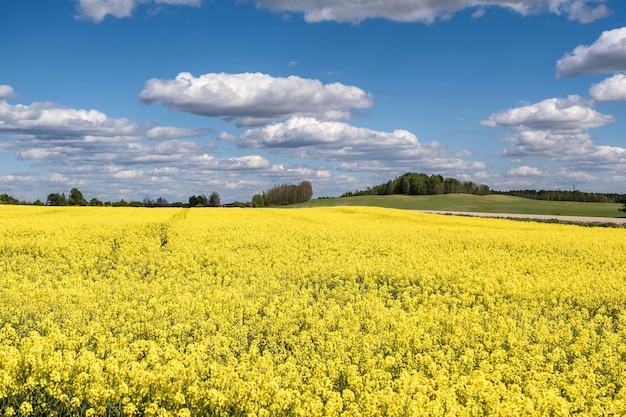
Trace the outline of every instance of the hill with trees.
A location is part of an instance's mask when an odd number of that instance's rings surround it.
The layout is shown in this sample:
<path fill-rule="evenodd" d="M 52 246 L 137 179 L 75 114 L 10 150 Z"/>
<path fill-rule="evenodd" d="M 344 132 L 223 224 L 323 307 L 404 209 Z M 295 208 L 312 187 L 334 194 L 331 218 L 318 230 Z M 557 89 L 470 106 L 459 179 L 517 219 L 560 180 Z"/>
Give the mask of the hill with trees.
<path fill-rule="evenodd" d="M 610 193 L 589 193 L 576 190 L 572 191 L 554 190 L 528 190 L 494 191 L 484 184 L 477 184 L 471 181 L 460 181 L 454 178 L 445 178 L 440 175 L 429 175 L 422 173 L 406 173 L 385 183 L 369 187 L 365 190 L 344 193 L 341 197 L 348 197 L 364 195 L 390 195 L 394 194 L 415 195 L 464 194 L 484 195 L 497 194 L 519 197 L 536 200 L 582 202 L 619 203 L 626 203 L 626 194 Z"/>
<path fill-rule="evenodd" d="M 406 173 L 398 177 L 385 183 L 369 187 L 365 190 L 344 193 L 341 197 L 347 197 L 363 195 L 390 195 L 394 194 L 415 195 L 431 195 L 461 193 L 483 195 L 491 194 L 491 192 L 488 186 L 483 184 L 479 184 L 469 181 L 460 181 L 454 178 L 445 178 L 440 175 L 429 175 L 422 173 Z"/>

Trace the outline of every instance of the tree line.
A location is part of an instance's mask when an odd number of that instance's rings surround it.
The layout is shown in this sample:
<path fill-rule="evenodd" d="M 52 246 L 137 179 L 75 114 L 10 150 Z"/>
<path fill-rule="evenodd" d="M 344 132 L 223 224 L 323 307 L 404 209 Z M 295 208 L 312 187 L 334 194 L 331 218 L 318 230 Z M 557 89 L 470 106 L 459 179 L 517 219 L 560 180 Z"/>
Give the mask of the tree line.
<path fill-rule="evenodd" d="M 214 190 L 209 195 L 199 194 L 190 196 L 187 202 L 179 202 L 169 203 L 167 199 L 160 197 L 156 198 L 146 197 L 141 201 L 132 201 L 128 202 L 123 199 L 116 202 L 103 202 L 95 197 L 88 201 L 78 188 L 72 188 L 69 194 L 55 192 L 48 194 L 45 203 L 38 200 L 33 204 L 37 205 L 60 206 L 95 206 L 118 207 L 263 207 L 293 204 L 307 202 L 312 198 L 313 190 L 310 181 L 302 181 L 299 185 L 289 184 L 277 185 L 262 193 L 254 195 L 251 202 L 246 203 L 238 201 L 228 204 L 222 204 L 220 194 Z M 7 194 L 3 192 L 0 196 L 0 204 L 32 204 L 27 202 L 21 202 Z"/>
<path fill-rule="evenodd" d="M 493 192 L 498 194 L 514 196 L 537 200 L 560 201 L 587 202 L 616 203 L 626 203 L 626 194 L 608 193 L 592 193 L 575 190 L 571 191 L 555 190 L 513 190 L 515 191 Z"/>
<path fill-rule="evenodd" d="M 486 184 L 477 184 L 471 181 L 460 181 L 454 178 L 445 178 L 440 175 L 428 175 L 424 173 L 406 173 L 394 179 L 384 183 L 353 192 L 345 192 L 341 197 L 357 196 L 364 195 L 389 195 L 393 194 L 416 195 L 432 195 L 441 194 L 462 193 L 484 195 L 492 193 Z"/>
<path fill-rule="evenodd" d="M 71 206 L 138 207 L 218 207 L 222 206 L 221 199 L 219 193 L 215 191 L 211 192 L 208 197 L 203 194 L 189 196 L 188 203 L 178 202 L 169 203 L 167 199 L 160 197 L 154 199 L 150 197 L 146 197 L 141 201 L 130 201 L 128 202 L 123 199 L 114 202 L 108 201 L 104 202 L 95 197 L 88 201 L 78 188 L 72 188 L 69 194 L 55 192 L 48 194 L 45 203 L 38 199 L 32 203 L 24 201 L 20 201 L 5 193 L 0 194 L 0 204 L 25 205 Z M 240 203 L 244 206 L 246 204 Z"/>
<path fill-rule="evenodd" d="M 297 185 L 289 184 L 277 185 L 262 193 L 253 195 L 251 202 L 253 207 L 262 207 L 277 206 L 295 204 L 308 202 L 312 198 L 313 190 L 311 183 L 306 180 Z"/>

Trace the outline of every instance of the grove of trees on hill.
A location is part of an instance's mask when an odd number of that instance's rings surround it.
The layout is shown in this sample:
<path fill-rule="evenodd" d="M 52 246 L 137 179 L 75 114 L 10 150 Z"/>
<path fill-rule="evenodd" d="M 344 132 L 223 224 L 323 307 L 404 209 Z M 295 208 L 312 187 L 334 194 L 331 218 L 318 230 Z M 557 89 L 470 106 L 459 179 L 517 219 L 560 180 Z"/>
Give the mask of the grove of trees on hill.
<path fill-rule="evenodd" d="M 387 195 L 394 194 L 417 195 L 429 195 L 459 193 L 483 195 L 494 194 L 507 195 L 539 200 L 590 202 L 615 203 L 624 203 L 626 208 L 626 194 L 610 193 L 589 193 L 576 190 L 572 191 L 554 190 L 528 190 L 494 191 L 484 184 L 479 184 L 469 181 L 460 181 L 454 178 L 445 178 L 440 175 L 429 175 L 422 173 L 406 173 L 387 182 L 362 190 L 344 193 L 341 197 L 365 195 Z"/>
<path fill-rule="evenodd" d="M 488 186 L 483 184 L 479 185 L 470 181 L 464 182 L 458 180 L 454 178 L 445 178 L 440 175 L 429 175 L 422 173 L 406 173 L 398 177 L 385 183 L 354 192 L 350 192 L 344 193 L 341 197 L 365 195 L 389 195 L 394 194 L 417 195 L 429 195 L 442 194 L 461 193 L 485 195 L 491 192 Z"/>
<path fill-rule="evenodd" d="M 291 184 L 276 185 L 262 194 L 256 194 L 252 199 L 252 203 L 253 207 L 262 207 L 294 204 L 307 202 L 312 198 L 313 190 L 311 183 L 306 180 L 297 185 Z"/>

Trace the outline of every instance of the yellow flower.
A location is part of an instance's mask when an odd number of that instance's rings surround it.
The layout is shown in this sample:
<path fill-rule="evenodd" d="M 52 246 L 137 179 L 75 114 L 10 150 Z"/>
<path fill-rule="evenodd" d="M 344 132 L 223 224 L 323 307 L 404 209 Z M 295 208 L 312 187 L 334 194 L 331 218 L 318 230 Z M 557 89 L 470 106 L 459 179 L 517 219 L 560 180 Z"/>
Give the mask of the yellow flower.
<path fill-rule="evenodd" d="M 33 408 L 31 403 L 26 401 L 25 401 L 21 403 L 19 408 L 21 416 L 28 416 L 33 412 Z"/>

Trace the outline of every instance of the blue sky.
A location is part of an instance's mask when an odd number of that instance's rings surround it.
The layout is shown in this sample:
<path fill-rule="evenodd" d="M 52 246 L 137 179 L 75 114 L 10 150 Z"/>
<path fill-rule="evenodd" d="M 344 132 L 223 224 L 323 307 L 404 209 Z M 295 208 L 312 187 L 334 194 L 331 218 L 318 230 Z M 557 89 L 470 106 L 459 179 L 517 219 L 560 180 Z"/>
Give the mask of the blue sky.
<path fill-rule="evenodd" d="M 593 192 L 626 193 L 626 3 L 620 0 L 350 0 L 48 0 L 0 0 L 0 191 L 22 200 L 45 199 L 49 193 L 79 188 L 88 199 L 115 200 L 165 197 L 170 201 L 186 201 L 190 195 L 220 192 L 223 201 L 249 201 L 253 195 L 277 184 L 311 181 L 316 196 L 331 196 L 381 183 L 407 172 L 423 172 L 487 184 L 493 189 L 577 189 Z"/>

